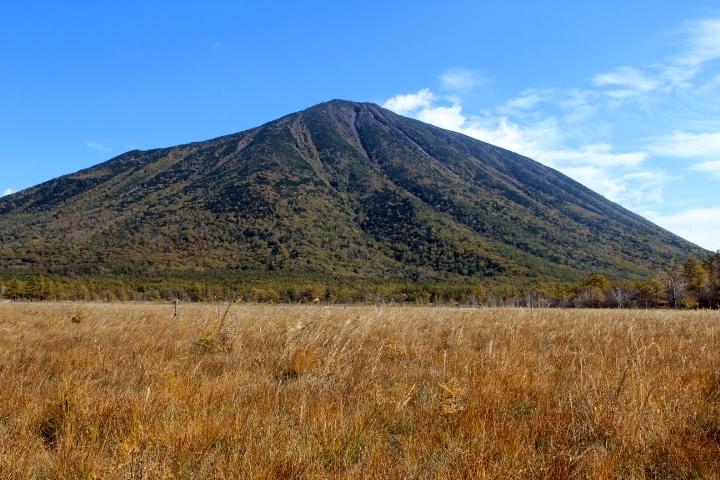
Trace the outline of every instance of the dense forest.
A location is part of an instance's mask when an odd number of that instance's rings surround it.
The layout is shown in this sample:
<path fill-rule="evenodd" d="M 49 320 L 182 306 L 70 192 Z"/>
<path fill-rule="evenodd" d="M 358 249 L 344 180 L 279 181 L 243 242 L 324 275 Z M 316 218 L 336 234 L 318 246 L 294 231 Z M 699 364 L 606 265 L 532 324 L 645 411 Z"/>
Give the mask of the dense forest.
<path fill-rule="evenodd" d="M 400 303 L 555 307 L 682 308 L 720 308 L 720 251 L 702 259 L 692 257 L 667 271 L 660 271 L 642 280 L 611 280 L 601 274 L 590 275 L 581 282 L 563 283 L 551 280 L 527 284 L 514 283 L 509 278 L 504 283 L 476 281 L 441 283 L 422 283 L 391 281 L 365 281 L 354 278 L 328 278 L 321 275 L 276 273 L 236 276 L 214 272 L 190 272 L 183 275 L 177 274 L 113 275 L 67 276 L 27 273 L 15 274 L 0 274 L 0 297 L 7 300 L 164 301 L 230 301 L 277 303 Z"/>
<path fill-rule="evenodd" d="M 562 306 L 710 307 L 717 304 L 717 256 L 685 240 L 610 201 L 559 172 L 523 156 L 471 138 L 394 114 L 376 105 L 335 100 L 298 112 L 246 131 L 206 141 L 146 151 L 135 150 L 76 173 L 60 177 L 0 199 L 0 297 L 7 299 L 132 301 L 155 300 L 214 301 L 233 299 L 256 302 L 409 302 L 421 304 L 545 305 Z"/>

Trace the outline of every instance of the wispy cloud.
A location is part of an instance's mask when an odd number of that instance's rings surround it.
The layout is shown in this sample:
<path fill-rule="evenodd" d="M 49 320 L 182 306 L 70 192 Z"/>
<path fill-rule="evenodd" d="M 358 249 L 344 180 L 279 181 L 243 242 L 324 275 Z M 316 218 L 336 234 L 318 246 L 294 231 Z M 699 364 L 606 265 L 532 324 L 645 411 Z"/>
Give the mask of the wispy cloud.
<path fill-rule="evenodd" d="M 620 90 L 610 90 L 613 91 L 636 91 L 645 92 L 653 90 L 657 88 L 661 85 L 660 81 L 645 74 L 638 69 L 632 67 L 625 66 L 618 67 L 608 72 L 597 75 L 592 79 L 592 83 L 596 86 L 603 87 L 613 87 Z"/>
<path fill-rule="evenodd" d="M 506 101 L 504 105 L 499 110 L 508 113 L 517 113 L 523 111 L 527 111 L 538 107 L 541 103 L 550 101 L 555 97 L 555 92 L 550 89 L 536 89 L 533 88 L 524 90 L 517 96 Z"/>
<path fill-rule="evenodd" d="M 622 65 L 591 77 L 586 84 L 568 88 L 531 87 L 495 106 L 485 106 L 471 113 L 465 111 L 469 101 L 466 87 L 482 88 L 485 83 L 473 81 L 472 70 L 451 69 L 438 76 L 438 89 L 424 88 L 412 94 L 394 96 L 384 104 L 389 109 L 447 129 L 456 131 L 528 156 L 559 170 L 613 200 L 639 211 L 666 210 L 671 207 L 664 198 L 664 190 L 671 184 L 689 183 L 687 176 L 702 172 L 720 177 L 720 127 L 713 105 L 720 105 L 715 92 L 720 86 L 720 74 L 711 70 L 712 63 L 720 59 L 720 17 L 686 22 L 675 33 L 679 50 L 658 60 L 635 66 Z M 688 162 L 670 166 L 672 162 L 680 159 Z M 684 216 L 691 221 L 697 216 Z"/>
<path fill-rule="evenodd" d="M 217 41 L 212 44 L 212 49 L 217 49 L 221 47 L 222 47 L 223 44 L 222 41 Z"/>
<path fill-rule="evenodd" d="M 674 63 L 687 66 L 700 66 L 705 63 L 720 59 L 720 18 L 705 18 L 686 22 L 680 29 L 679 32 L 685 39 L 685 50 L 674 58 Z"/>
<path fill-rule="evenodd" d="M 83 143 L 85 147 L 86 147 L 90 149 L 105 152 L 110 152 L 111 150 L 102 144 L 97 142 L 87 141 Z"/>
<path fill-rule="evenodd" d="M 690 171 L 711 173 L 714 178 L 720 179 L 720 132 L 713 132 L 693 133 L 676 131 L 668 135 L 656 139 L 651 143 L 650 148 L 653 153 L 660 156 L 675 157 L 691 161 L 689 167 Z"/>
<path fill-rule="evenodd" d="M 716 178 L 720 179 L 720 160 L 716 160 L 714 161 L 709 161 L 697 163 L 691 166 L 691 170 L 699 172 L 704 172 L 712 174 Z"/>
<path fill-rule="evenodd" d="M 666 57 L 650 65 L 637 67 L 629 66 L 619 66 L 607 72 L 601 73 L 592 78 L 593 85 L 614 101 L 615 105 L 620 102 L 646 98 L 653 92 L 660 90 L 665 92 L 693 87 L 692 81 L 699 75 L 707 64 L 720 59 L 720 18 L 709 18 L 685 22 L 675 33 L 680 37 L 681 51 L 677 54 Z"/>
<path fill-rule="evenodd" d="M 611 108 L 616 108 L 628 102 L 635 101 L 645 101 L 649 100 L 652 93 L 661 88 L 666 88 L 666 83 L 654 72 L 643 72 L 638 68 L 626 66 L 621 66 L 607 72 L 599 74 L 592 78 L 591 83 L 598 89 L 598 93 L 607 97 L 608 101 L 607 106 Z"/>
<path fill-rule="evenodd" d="M 7 188 L 3 190 L 1 195 L 0 196 L 5 196 L 10 195 L 16 192 L 16 190 L 11 188 Z"/>
<path fill-rule="evenodd" d="M 453 68 L 447 70 L 440 75 L 440 82 L 442 87 L 448 91 L 466 93 L 482 86 L 487 83 L 487 81 L 483 74 L 475 70 L 464 69 L 460 68 Z"/>
<path fill-rule="evenodd" d="M 635 167 L 646 161 L 648 157 L 648 153 L 643 151 L 634 151 L 617 153 L 613 151 L 614 147 L 607 143 L 599 143 L 595 144 L 586 144 L 572 150 L 551 150 L 540 153 L 540 158 L 544 157 L 550 162 L 557 164 L 577 164 L 590 165 L 600 167 Z"/>
<path fill-rule="evenodd" d="M 656 154 L 676 157 L 696 159 L 720 159 L 720 132 L 708 132 L 694 133 L 679 131 L 674 131 L 671 134 L 657 138 L 651 142 L 650 149 Z"/>
<path fill-rule="evenodd" d="M 716 208 L 694 208 L 672 214 L 648 214 L 649 218 L 659 225 L 707 249 L 714 250 L 720 250 L 720 207 Z"/>

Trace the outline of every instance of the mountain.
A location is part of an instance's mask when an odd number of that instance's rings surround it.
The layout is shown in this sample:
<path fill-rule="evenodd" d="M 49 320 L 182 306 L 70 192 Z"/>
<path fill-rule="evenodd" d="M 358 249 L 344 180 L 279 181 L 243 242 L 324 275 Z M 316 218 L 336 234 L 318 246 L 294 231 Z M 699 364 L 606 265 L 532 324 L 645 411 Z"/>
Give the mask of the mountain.
<path fill-rule="evenodd" d="M 537 278 L 574 281 L 592 272 L 633 279 L 705 251 L 597 194 L 559 172 L 520 155 L 471 138 L 398 115 L 373 104 L 333 100 L 240 133 L 174 147 L 129 152 L 98 165 L 0 199 L 0 270 L 79 274 L 186 271 L 311 273 L 329 276 L 404 280 Z"/>

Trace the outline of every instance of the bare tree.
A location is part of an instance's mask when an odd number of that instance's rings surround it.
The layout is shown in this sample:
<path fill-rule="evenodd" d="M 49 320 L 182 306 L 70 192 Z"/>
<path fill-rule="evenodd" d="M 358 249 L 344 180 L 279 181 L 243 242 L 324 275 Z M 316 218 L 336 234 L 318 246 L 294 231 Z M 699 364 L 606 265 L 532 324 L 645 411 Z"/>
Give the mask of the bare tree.
<path fill-rule="evenodd" d="M 628 297 L 625 289 L 623 286 L 617 285 L 612 288 L 611 293 L 613 299 L 615 303 L 618 308 L 624 308 L 626 305 Z"/>
<path fill-rule="evenodd" d="M 687 280 L 675 274 L 669 276 L 668 281 L 668 298 L 670 306 L 674 308 L 682 307 L 687 293 Z"/>

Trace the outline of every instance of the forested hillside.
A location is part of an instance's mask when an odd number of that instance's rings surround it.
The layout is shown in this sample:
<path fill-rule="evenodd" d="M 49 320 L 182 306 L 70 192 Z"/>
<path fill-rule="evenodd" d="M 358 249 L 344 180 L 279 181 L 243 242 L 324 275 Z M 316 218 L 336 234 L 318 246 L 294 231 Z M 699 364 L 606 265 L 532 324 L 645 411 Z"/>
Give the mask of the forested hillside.
<path fill-rule="evenodd" d="M 216 284 L 273 283 L 282 278 L 323 283 L 490 285 L 524 285 L 577 282 L 596 272 L 613 279 L 638 280 L 682 262 L 691 254 L 703 258 L 707 252 L 597 194 L 560 173 L 530 159 L 474 139 L 394 114 L 373 104 L 333 100 L 238 134 L 170 148 L 129 152 L 104 163 L 0 199 L 0 270 L 5 278 L 40 274 L 63 278 L 108 278 L 136 285 L 139 279 L 161 278 L 169 284 L 194 280 Z"/>

